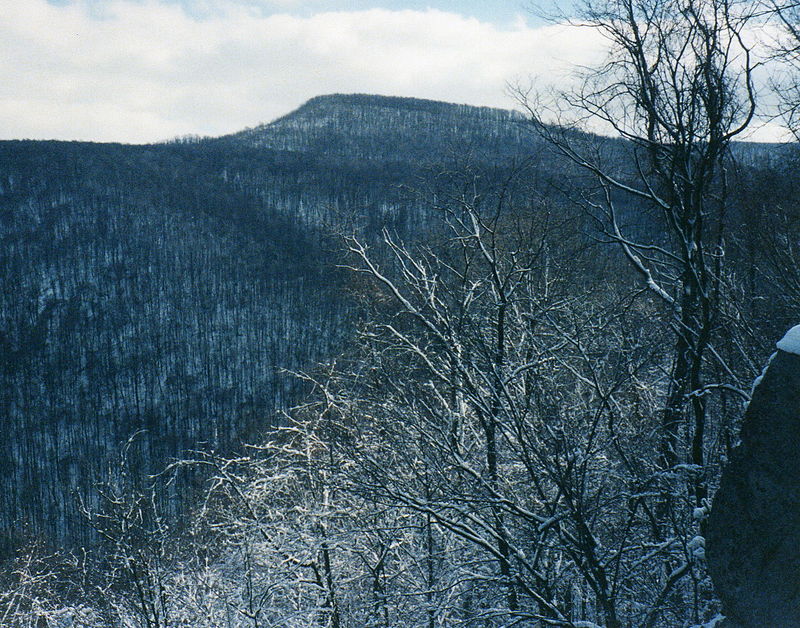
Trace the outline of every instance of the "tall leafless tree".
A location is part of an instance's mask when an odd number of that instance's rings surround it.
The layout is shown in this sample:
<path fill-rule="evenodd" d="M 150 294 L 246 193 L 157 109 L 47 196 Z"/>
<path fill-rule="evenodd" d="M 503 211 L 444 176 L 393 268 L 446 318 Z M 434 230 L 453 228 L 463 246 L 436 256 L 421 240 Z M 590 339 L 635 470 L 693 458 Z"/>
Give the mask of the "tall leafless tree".
<path fill-rule="evenodd" d="M 757 111 L 753 73 L 758 65 L 746 32 L 754 17 L 753 3 L 727 0 L 585 0 L 574 25 L 600 32 L 610 49 L 605 62 L 584 72 L 580 88 L 559 94 L 556 105 L 548 110 L 544 100 L 519 91 L 538 132 L 564 157 L 592 178 L 597 187 L 576 199 L 598 219 L 604 239 L 618 247 L 645 288 L 662 303 L 673 338 L 673 358 L 662 413 L 661 465 L 666 471 L 685 461 L 696 467 L 690 490 L 698 508 L 707 497 L 709 477 L 706 473 L 710 394 L 715 391 L 742 391 L 737 376 L 714 345 L 718 337 L 722 270 L 725 258 L 730 149 L 732 141 L 747 129 Z M 656 214 L 665 232 L 634 235 L 629 230 L 630 216 Z M 575 129 L 584 122 L 621 137 L 623 142 L 589 141 Z M 710 363 L 725 375 L 726 381 L 709 380 Z M 560 126 L 546 124 L 554 119 Z"/>

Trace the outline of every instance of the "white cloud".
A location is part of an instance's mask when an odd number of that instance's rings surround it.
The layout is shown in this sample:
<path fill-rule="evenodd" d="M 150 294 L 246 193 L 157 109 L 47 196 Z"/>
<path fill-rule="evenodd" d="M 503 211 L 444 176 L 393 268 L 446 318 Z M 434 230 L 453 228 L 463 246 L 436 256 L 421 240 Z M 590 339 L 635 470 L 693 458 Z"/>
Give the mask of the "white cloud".
<path fill-rule="evenodd" d="M 539 83 L 563 82 L 571 63 L 589 63 L 601 50 L 601 41 L 585 32 L 557 26 L 531 27 L 520 21 L 508 29 L 443 11 L 392 11 L 383 9 L 318 13 L 304 18 L 285 14 L 263 15 L 234 0 L 215 3 L 223 8 L 202 18 L 191 17 L 177 5 L 154 1 L 111 0 L 100 5 L 83 0 L 57 7 L 42 0 L 0 0 L 0 138 L 47 138 L 145 142 L 188 133 L 221 134 L 266 121 L 287 112 L 312 96 L 334 92 L 362 92 L 412 96 L 510 108 L 515 104 L 505 91 L 506 83 L 534 75 Z"/>
<path fill-rule="evenodd" d="M 209 0 L 209 10 L 188 14 L 179 4 L 165 0 L 77 0 L 58 7 L 43 0 L 0 0 L 0 137 L 145 142 L 186 134 L 219 135 L 276 118 L 317 94 L 358 92 L 410 96 L 501 107 L 516 106 L 506 90 L 507 83 L 534 81 L 538 88 L 566 83 L 574 64 L 590 65 L 602 56 L 605 44 L 595 30 L 555 25 L 532 27 L 521 18 L 506 27 L 449 12 L 381 9 L 323 12 L 300 16 L 284 12 L 268 14 L 250 0 Z M 752 139 L 770 140 L 782 137 L 782 129 L 773 123 L 754 128 Z M 269 0 L 280 12 L 310 0 Z M 203 7 L 201 0 L 194 0 L 193 8 Z"/>

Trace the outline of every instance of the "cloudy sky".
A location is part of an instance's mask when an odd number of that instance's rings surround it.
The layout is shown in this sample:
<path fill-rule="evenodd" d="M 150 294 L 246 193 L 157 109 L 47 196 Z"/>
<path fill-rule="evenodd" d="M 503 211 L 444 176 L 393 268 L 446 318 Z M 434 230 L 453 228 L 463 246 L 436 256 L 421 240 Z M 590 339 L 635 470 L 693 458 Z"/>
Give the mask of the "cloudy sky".
<path fill-rule="evenodd" d="M 586 61 L 598 50 L 598 43 L 560 27 L 542 25 L 525 9 L 524 0 L 353 0 L 346 2 L 330 0 L 0 0 L 0 138 L 45 138 L 145 142 L 187 134 L 217 135 L 276 118 L 317 94 L 358 92 L 421 97 L 482 105 L 511 107 L 515 104 L 505 88 L 511 82 L 562 80 L 570 63 Z"/>
<path fill-rule="evenodd" d="M 354 92 L 409 96 L 511 108 L 515 103 L 506 90 L 509 84 L 534 82 L 539 87 L 564 83 L 573 64 L 589 64 L 602 54 L 602 42 L 589 31 L 542 23 L 527 10 L 524 0 L 145 0 L 0 0 L 0 139 L 23 138 L 141 142 L 156 141 L 186 134 L 219 135 L 276 118 L 317 94 Z"/>

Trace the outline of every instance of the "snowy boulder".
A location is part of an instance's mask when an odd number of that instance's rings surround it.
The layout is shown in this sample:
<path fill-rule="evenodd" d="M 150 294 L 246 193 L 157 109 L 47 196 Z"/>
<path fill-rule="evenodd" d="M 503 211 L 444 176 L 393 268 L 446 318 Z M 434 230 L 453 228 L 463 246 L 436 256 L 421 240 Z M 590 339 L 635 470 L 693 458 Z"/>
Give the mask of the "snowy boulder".
<path fill-rule="evenodd" d="M 777 346 L 778 350 L 756 387 L 744 418 L 740 445 L 735 449 L 725 470 L 708 521 L 706 552 L 709 571 L 730 623 L 725 625 L 746 628 L 784 628 L 800 626 L 800 325 L 791 330 Z"/>

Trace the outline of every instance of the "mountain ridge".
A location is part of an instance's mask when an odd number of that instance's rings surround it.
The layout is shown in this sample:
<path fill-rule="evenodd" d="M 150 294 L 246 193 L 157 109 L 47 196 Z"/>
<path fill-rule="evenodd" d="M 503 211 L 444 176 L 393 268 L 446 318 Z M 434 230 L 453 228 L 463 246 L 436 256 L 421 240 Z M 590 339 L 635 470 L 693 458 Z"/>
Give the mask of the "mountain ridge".
<path fill-rule="evenodd" d="M 368 245 L 379 242 L 384 228 L 408 243 L 431 233 L 437 186 L 471 186 L 502 181 L 524 161 L 524 186 L 542 198 L 565 185 L 579 185 L 566 162 L 549 153 L 522 116 L 511 111 L 419 99 L 358 94 L 319 96 L 271 123 L 218 138 L 178 140 L 150 145 L 29 140 L 0 140 L 0 415 L 8 435 L 0 447 L 0 554 L 24 520 L 46 536 L 64 541 L 85 538 L 85 527 L 68 491 L 91 497 L 92 487 L 132 431 L 147 429 L 152 436 L 140 468 L 154 473 L 162 463 L 204 440 L 220 450 L 231 449 L 252 429 L 268 429 L 270 420 L 295 400 L 303 386 L 278 374 L 279 370 L 299 372 L 334 356 L 352 328 L 354 304 L 340 284 L 331 233 L 358 234 Z M 636 218 L 640 229 L 653 229 L 657 222 L 642 217 L 639 208 L 620 206 L 620 219 Z M 616 159 L 619 140 L 603 147 Z M 464 175 L 451 182 L 442 173 Z"/>
<path fill-rule="evenodd" d="M 301 371 L 333 356 L 350 328 L 353 305 L 337 285 L 340 280 L 330 252 L 329 231 L 357 233 L 374 242 L 385 227 L 407 238 L 426 233 L 429 207 L 409 190 L 426 172 L 424 167 L 463 156 L 462 128 L 470 129 L 474 143 L 485 148 L 505 140 L 508 115 L 437 102 L 358 96 L 320 97 L 268 127 L 272 144 L 243 136 L 138 144 L 13 140 L 0 142 L 0 413 L 8 435 L 0 448 L 0 553 L 14 545 L 14 536 L 27 521 L 35 533 L 62 543 L 90 541 L 71 494 L 80 494 L 91 505 L 94 483 L 102 477 L 130 433 L 147 429 L 139 468 L 156 473 L 165 462 L 204 441 L 219 450 L 229 450 L 254 430 L 267 429 L 274 417 L 296 400 L 304 385 L 279 371 Z M 500 138 L 490 119 L 502 120 Z M 519 142 L 505 147 L 519 155 Z"/>
<path fill-rule="evenodd" d="M 372 161 L 411 161 L 425 164 L 463 159 L 466 152 L 483 161 L 496 162 L 529 152 L 539 141 L 520 113 L 509 110 L 416 98 L 363 94 L 329 94 L 312 98 L 293 111 L 270 122 L 220 137 L 216 141 L 280 150 L 307 152 Z"/>

